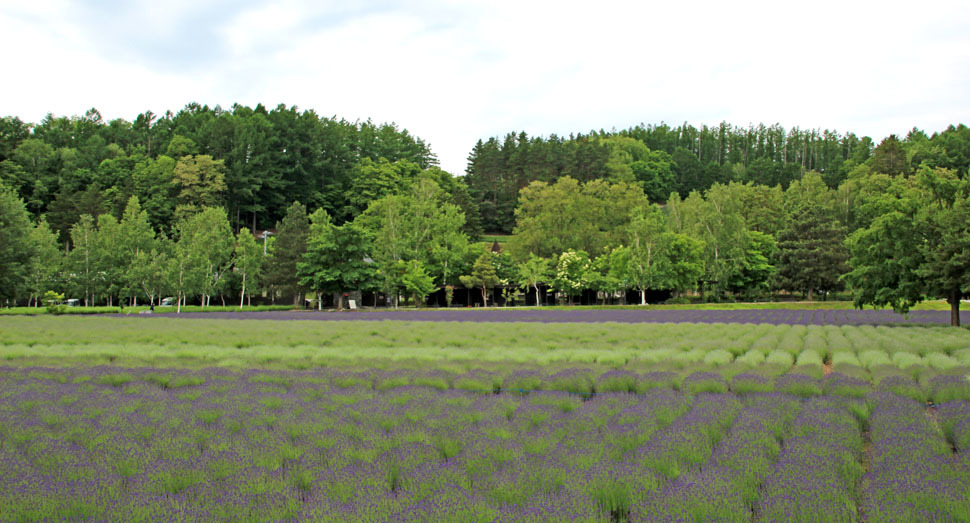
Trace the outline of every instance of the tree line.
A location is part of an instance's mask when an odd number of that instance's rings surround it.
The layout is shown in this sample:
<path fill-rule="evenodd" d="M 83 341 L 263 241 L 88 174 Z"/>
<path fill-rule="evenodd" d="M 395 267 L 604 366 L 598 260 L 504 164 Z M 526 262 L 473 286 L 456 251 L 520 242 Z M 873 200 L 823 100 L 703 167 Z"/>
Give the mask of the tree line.
<path fill-rule="evenodd" d="M 312 111 L 281 105 L 269 110 L 261 105 L 252 108 L 235 104 L 230 110 L 192 103 L 176 113 L 169 111 L 160 116 L 147 111 L 128 121 L 120 118 L 105 122 L 95 108 L 80 117 L 47 117 L 33 125 L 11 116 L 0 118 L 0 180 L 23 198 L 32 216 L 44 215 L 63 241 L 69 241 L 69 231 L 84 213 L 95 217 L 106 212 L 119 217 L 131 196 L 137 196 L 154 229 L 169 232 L 180 218 L 203 205 L 224 207 L 235 231 L 244 226 L 254 229 L 271 228 L 281 217 L 288 204 L 299 199 L 313 208 L 322 207 L 341 220 L 357 215 L 375 193 L 395 189 L 400 180 L 438 163 L 427 143 L 392 124 L 379 124 L 318 116 Z"/>
<path fill-rule="evenodd" d="M 765 128 L 640 126 L 623 131 L 544 139 L 518 134 L 477 143 L 472 152 L 466 177 L 456 177 L 438 168 L 427 144 L 392 124 L 352 123 L 280 106 L 272 110 L 235 106 L 229 111 L 191 104 L 178 113 L 104 122 L 93 109 L 83 117 L 48 118 L 33 126 L 9 116 L 0 121 L 0 300 L 36 303 L 46 290 L 62 290 L 89 303 L 154 302 L 163 294 L 207 304 L 213 299 L 246 301 L 255 295 L 285 302 L 365 290 L 421 302 L 436 291 L 450 304 L 456 286 L 481 294 L 483 304 L 512 301 L 520 288 L 541 303 L 540 290 L 551 289 L 568 301 L 593 290 L 605 301 L 635 290 L 641 303 L 652 289 L 711 300 L 760 299 L 780 290 L 814 296 L 848 289 L 860 304 L 889 305 L 901 311 L 930 296 L 949 300 L 955 312 L 970 287 L 967 172 L 970 167 L 970 131 L 961 124 L 929 136 L 915 128 L 903 140 L 891 135 L 877 144 L 850 134 Z M 513 233 L 502 250 L 475 241 L 482 230 Z M 273 225 L 274 235 L 252 234 Z"/>
<path fill-rule="evenodd" d="M 654 203 L 664 203 L 673 191 L 685 198 L 693 191 L 705 191 L 716 183 L 741 182 L 785 188 L 808 171 L 818 172 L 829 188 L 836 188 L 852 175 L 869 172 L 892 174 L 912 174 L 921 164 L 946 168 L 962 174 L 970 167 L 970 132 L 965 125 L 953 126 L 930 136 L 914 127 L 903 140 L 891 135 L 877 145 L 870 138 L 824 130 L 785 129 L 779 125 L 739 127 L 723 123 L 716 127 L 641 125 L 621 131 L 601 131 L 568 136 L 531 137 L 522 132 L 477 141 L 469 156 L 465 180 L 480 209 L 482 227 L 489 232 L 512 233 L 519 191 L 533 181 L 554 182 L 561 177 L 569 176 L 581 182 L 598 179 L 639 185 Z"/>

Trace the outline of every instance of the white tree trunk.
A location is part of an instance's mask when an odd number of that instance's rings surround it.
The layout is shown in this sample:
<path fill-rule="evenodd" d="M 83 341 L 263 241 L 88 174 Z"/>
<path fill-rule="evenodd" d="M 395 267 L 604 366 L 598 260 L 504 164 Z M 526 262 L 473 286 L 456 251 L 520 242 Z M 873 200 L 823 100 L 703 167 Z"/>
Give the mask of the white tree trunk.
<path fill-rule="evenodd" d="M 240 299 L 240 309 L 244 308 L 243 307 L 245 294 L 246 286 L 246 276 L 244 272 L 242 282 L 242 289 Z"/>

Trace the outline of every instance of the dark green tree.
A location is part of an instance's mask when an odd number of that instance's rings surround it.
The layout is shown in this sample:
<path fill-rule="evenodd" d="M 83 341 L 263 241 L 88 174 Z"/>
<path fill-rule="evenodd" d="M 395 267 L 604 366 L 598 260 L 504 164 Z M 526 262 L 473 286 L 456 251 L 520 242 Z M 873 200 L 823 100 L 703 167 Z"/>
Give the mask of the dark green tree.
<path fill-rule="evenodd" d="M 266 265 L 264 280 L 266 284 L 274 288 L 274 292 L 284 296 L 292 298 L 294 304 L 300 304 L 306 288 L 301 284 L 296 265 L 302 260 L 307 248 L 307 240 L 310 225 L 305 206 L 295 201 L 287 210 L 287 214 L 282 221 L 277 223 L 277 232 L 272 251 Z"/>
<path fill-rule="evenodd" d="M 23 295 L 34 247 L 28 243 L 32 227 L 22 199 L 18 198 L 13 190 L 0 185 L 0 300 L 12 300 Z"/>
<path fill-rule="evenodd" d="M 846 263 L 848 254 L 844 246 L 845 230 L 831 214 L 817 204 L 807 204 L 797 209 L 791 217 L 787 227 L 779 233 L 778 242 L 777 284 L 780 288 L 805 292 L 808 300 L 812 300 L 815 291 L 827 292 L 841 289 L 840 277 L 847 271 Z"/>
<path fill-rule="evenodd" d="M 875 149 L 870 160 L 872 172 L 893 175 L 909 174 L 909 161 L 903 145 L 895 135 L 890 135 L 879 144 Z"/>

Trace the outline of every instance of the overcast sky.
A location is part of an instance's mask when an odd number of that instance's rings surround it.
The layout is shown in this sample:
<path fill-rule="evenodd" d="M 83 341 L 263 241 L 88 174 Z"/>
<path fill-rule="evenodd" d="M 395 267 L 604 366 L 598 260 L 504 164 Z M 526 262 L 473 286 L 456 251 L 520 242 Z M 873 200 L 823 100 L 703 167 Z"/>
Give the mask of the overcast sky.
<path fill-rule="evenodd" d="M 970 123 L 970 5 L 966 0 L 782 2 L 778 1 L 544 2 L 494 0 L 476 3 L 442 0 L 391 2 L 300 1 L 116 0 L 112 1 L 33 0 L 0 6 L 0 42 L 4 55 L 0 85 L 0 113 L 37 123 L 46 113 L 77 116 L 94 106 L 107 118 L 132 119 L 142 111 L 176 111 L 192 101 L 213 106 L 286 104 L 352 120 L 393 121 L 429 142 L 445 170 L 463 174 L 466 157 L 477 139 L 523 130 L 533 136 L 626 127 L 640 123 L 759 123 L 850 131 L 879 140 L 891 133 L 904 134 L 914 126 L 933 133 L 952 123 Z"/>

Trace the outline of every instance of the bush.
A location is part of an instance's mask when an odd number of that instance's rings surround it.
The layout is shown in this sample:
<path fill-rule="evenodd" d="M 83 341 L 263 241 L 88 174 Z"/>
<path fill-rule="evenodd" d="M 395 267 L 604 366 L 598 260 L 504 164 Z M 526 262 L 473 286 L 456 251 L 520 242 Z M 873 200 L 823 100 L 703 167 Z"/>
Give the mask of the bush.
<path fill-rule="evenodd" d="M 774 386 L 768 378 L 756 374 L 748 373 L 735 375 L 731 383 L 731 389 L 738 394 L 745 394 L 759 392 L 770 392 L 774 390 Z"/>
<path fill-rule="evenodd" d="M 684 379 L 681 386 L 681 390 L 692 393 L 723 393 L 728 391 L 728 384 L 721 375 L 715 373 L 703 372 L 697 372 Z"/>
<path fill-rule="evenodd" d="M 684 295 L 679 297 L 674 297 L 669 299 L 664 302 L 664 304 L 669 305 L 684 305 L 692 303 L 690 299 Z"/>
<path fill-rule="evenodd" d="M 62 314 L 66 311 L 67 307 L 62 303 L 65 296 L 63 293 L 58 293 L 49 290 L 44 294 L 43 301 L 46 305 L 47 312 L 51 314 Z"/>

